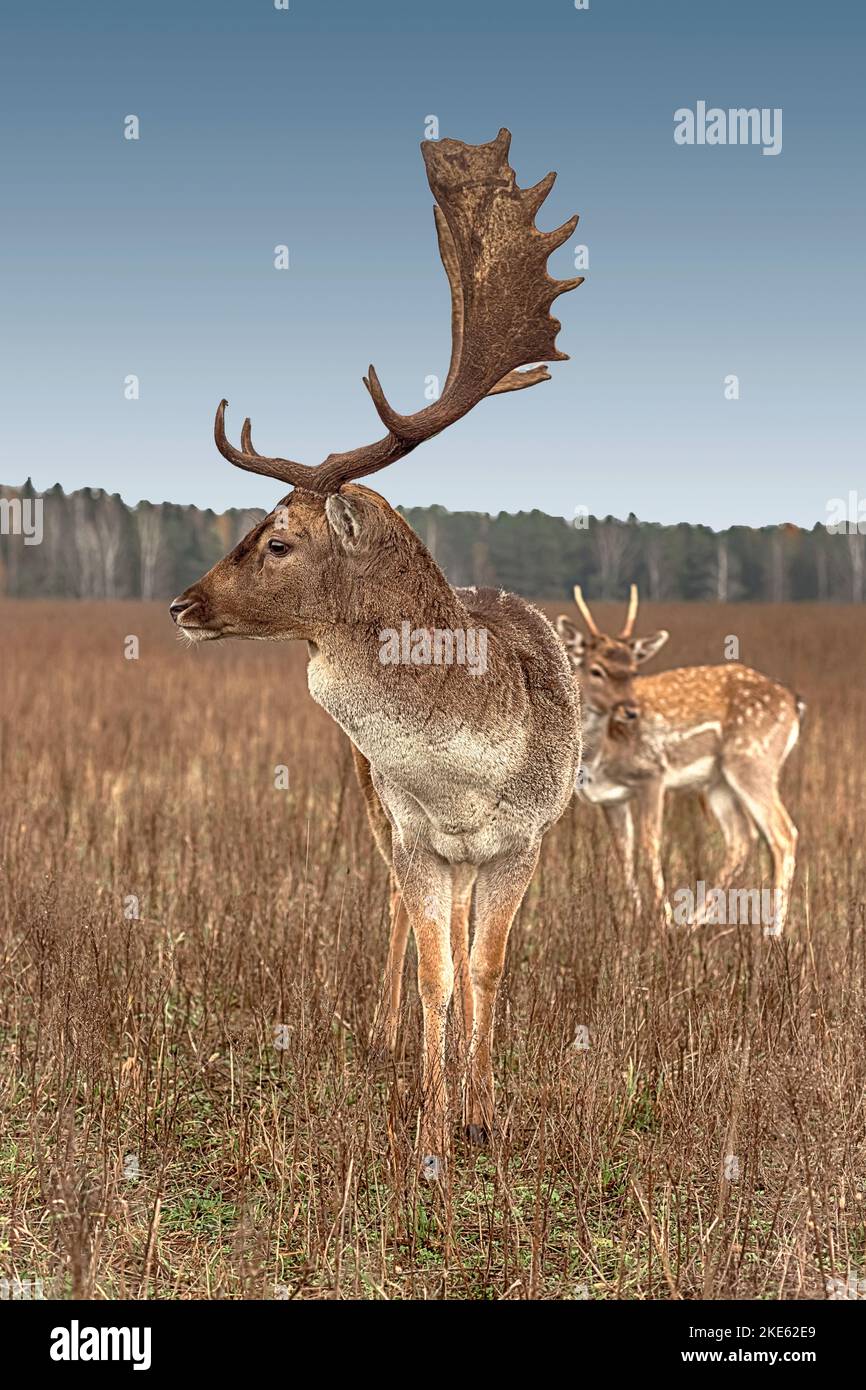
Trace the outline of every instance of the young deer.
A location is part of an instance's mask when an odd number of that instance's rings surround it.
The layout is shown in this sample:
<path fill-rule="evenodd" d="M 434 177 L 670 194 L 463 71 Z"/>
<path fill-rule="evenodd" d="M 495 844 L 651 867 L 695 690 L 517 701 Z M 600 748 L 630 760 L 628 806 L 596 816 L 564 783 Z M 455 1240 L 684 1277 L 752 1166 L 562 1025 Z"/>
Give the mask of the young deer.
<path fill-rule="evenodd" d="M 255 452 L 247 419 L 238 450 L 226 440 L 223 400 L 214 423 L 217 448 L 232 464 L 289 483 L 294 491 L 231 552 L 171 605 L 172 617 L 185 636 L 197 641 L 234 637 L 307 641 L 309 693 L 344 729 L 357 751 L 367 801 L 399 894 L 399 911 L 415 933 L 423 1024 L 422 1172 L 437 1179 L 448 1149 L 444 1030 L 454 982 L 451 936 L 455 935 L 458 974 L 467 986 L 464 1018 L 469 1038 L 464 1120 L 470 1141 L 483 1142 L 492 1128 L 494 1105 L 491 1043 L 495 1003 L 510 927 L 536 866 L 542 835 L 568 805 L 580 754 L 578 701 L 567 657 L 551 625 L 535 608 L 512 594 L 451 588 L 417 535 L 381 496 L 354 482 L 394 462 L 468 413 L 487 396 L 522 389 L 550 378 L 545 366 L 518 367 L 567 358 L 554 344 L 560 325 L 549 313 L 553 299 L 582 280 L 555 281 L 546 273 L 547 256 L 573 233 L 575 217 L 553 232 L 540 233 L 533 219 L 556 177 L 551 173 L 532 189 L 520 190 L 508 161 L 510 135 L 504 128 L 493 142 L 474 147 L 449 139 L 422 144 L 441 256 L 452 290 L 452 355 L 441 397 L 414 415 L 398 415 L 386 400 L 372 365 L 364 382 L 387 432 L 378 443 L 329 456 L 316 468 Z M 430 633 L 448 633 L 458 646 L 457 661 L 430 659 Z M 460 641 L 484 632 L 484 666 L 460 663 Z M 390 638 L 411 628 L 410 659 L 395 659 Z M 474 891 L 475 934 L 466 966 L 468 905 Z"/>
<path fill-rule="evenodd" d="M 574 596 L 589 633 L 587 637 L 563 614 L 556 623 L 582 690 L 583 763 L 578 789 L 585 799 L 602 806 L 624 868 L 627 885 L 637 902 L 641 898 L 635 872 L 635 811 L 640 849 L 646 859 L 657 906 L 666 900 L 660 853 L 664 797 L 668 790 L 699 790 L 718 822 L 727 848 L 721 878 L 727 883 L 735 877 L 760 831 L 772 854 L 776 895 L 775 929 L 784 929 L 796 859 L 797 832 L 780 797 L 778 783 L 782 767 L 797 740 L 804 701 L 767 677 L 738 663 L 680 668 L 649 676 L 637 676 L 638 666 L 657 653 L 670 636 L 664 629 L 644 639 L 632 636 L 638 605 L 637 585 L 632 585 L 626 622 L 618 638 L 600 633 L 578 586 Z"/>

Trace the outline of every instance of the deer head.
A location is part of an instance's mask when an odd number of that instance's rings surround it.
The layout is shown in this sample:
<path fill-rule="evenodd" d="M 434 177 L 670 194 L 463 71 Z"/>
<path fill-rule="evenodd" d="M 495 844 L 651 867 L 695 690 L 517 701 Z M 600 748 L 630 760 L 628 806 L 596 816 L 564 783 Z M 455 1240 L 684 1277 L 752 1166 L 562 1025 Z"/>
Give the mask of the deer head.
<path fill-rule="evenodd" d="M 400 415 L 389 404 L 372 365 L 363 381 L 387 433 L 378 442 L 326 457 L 317 467 L 258 453 L 253 444 L 249 418 L 243 422 L 239 449 L 227 441 L 224 399 L 216 411 L 215 440 L 221 455 L 240 468 L 280 480 L 294 490 L 214 568 L 170 605 L 177 626 L 194 641 L 228 637 L 316 639 L 322 628 L 353 615 L 354 622 L 375 621 L 387 609 L 406 612 L 406 592 L 425 603 L 425 617 L 438 604 L 447 608 L 454 598 L 419 539 L 383 499 L 356 481 L 394 463 L 465 415 L 485 397 L 523 389 L 550 378 L 544 363 L 568 358 L 554 344 L 560 325 L 548 312 L 555 297 L 581 284 L 582 277 L 557 282 L 546 273 L 547 256 L 570 237 L 578 220 L 575 215 L 553 232 L 539 232 L 533 217 L 554 184 L 552 172 L 531 189 L 520 189 L 507 159 L 511 136 L 504 128 L 492 142 L 476 146 L 449 139 L 421 144 L 428 180 L 436 202 L 434 213 L 440 253 L 451 288 L 452 348 L 449 371 L 439 399 L 413 415 Z"/>
<path fill-rule="evenodd" d="M 574 590 L 575 601 L 588 630 L 587 636 L 565 615 L 559 615 L 556 624 L 557 630 L 564 643 L 573 669 L 580 679 L 584 708 L 597 715 L 610 716 L 616 723 L 626 723 L 638 717 L 639 711 L 633 687 L 633 681 L 639 666 L 656 654 L 668 639 L 669 633 L 663 629 L 646 638 L 633 637 L 633 630 L 638 608 L 638 586 L 632 583 L 626 621 L 620 633 L 616 638 L 600 632 L 578 585 Z"/>

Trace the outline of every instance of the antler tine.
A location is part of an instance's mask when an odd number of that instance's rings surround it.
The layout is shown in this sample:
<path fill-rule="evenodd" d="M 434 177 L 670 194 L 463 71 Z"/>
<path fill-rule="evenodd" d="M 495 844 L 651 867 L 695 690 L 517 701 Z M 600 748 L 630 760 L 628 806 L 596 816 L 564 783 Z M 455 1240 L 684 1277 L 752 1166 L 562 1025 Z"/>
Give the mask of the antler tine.
<path fill-rule="evenodd" d="M 551 171 L 535 185 L 523 191 L 522 195 L 525 203 L 533 217 L 547 197 L 553 186 L 557 176 L 555 171 Z"/>
<path fill-rule="evenodd" d="M 241 450 L 237 449 L 228 441 L 225 430 L 225 413 L 228 403 L 224 398 L 217 408 L 214 427 L 214 437 L 218 450 L 228 461 L 248 471 L 275 478 L 292 486 L 317 490 L 317 469 L 287 459 L 266 457 L 258 454 L 252 444 L 250 419 L 246 417 L 241 434 Z"/>
<path fill-rule="evenodd" d="M 501 393 L 520 390 L 538 383 L 551 379 L 549 370 L 546 366 L 542 365 L 524 371 L 514 370 L 487 391 L 488 397 Z"/>
<path fill-rule="evenodd" d="M 620 634 L 621 638 L 630 638 L 632 635 L 635 621 L 638 609 L 638 588 L 636 584 L 632 583 L 630 587 L 630 593 L 629 604 L 625 624 Z"/>
<path fill-rule="evenodd" d="M 246 417 L 241 431 L 241 449 L 244 454 L 255 454 L 255 451 L 251 436 L 251 422 L 250 417 Z"/>
<path fill-rule="evenodd" d="M 421 416 L 427 415 L 427 411 L 421 411 L 412 416 L 402 416 L 393 410 L 386 398 L 374 367 L 371 363 L 367 375 L 361 379 L 370 395 L 378 415 L 383 423 L 395 439 L 409 441 L 413 428 L 419 434 L 416 443 L 429 436 L 425 431 L 427 426 L 417 424 Z"/>
<path fill-rule="evenodd" d="M 599 630 L 583 597 L 581 586 L 577 585 L 574 588 L 574 599 L 580 613 L 591 635 L 596 636 L 600 635 Z"/>

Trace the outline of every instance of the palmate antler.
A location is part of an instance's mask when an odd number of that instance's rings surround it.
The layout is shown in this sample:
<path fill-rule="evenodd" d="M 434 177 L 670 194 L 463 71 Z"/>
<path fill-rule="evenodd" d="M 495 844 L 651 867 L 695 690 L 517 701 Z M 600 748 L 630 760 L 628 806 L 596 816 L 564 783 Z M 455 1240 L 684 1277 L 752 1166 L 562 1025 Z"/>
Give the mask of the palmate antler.
<path fill-rule="evenodd" d="M 452 291 L 452 352 L 448 374 L 440 397 L 421 411 L 404 417 L 390 407 L 372 365 L 364 381 L 388 434 L 374 444 L 330 456 L 317 467 L 258 454 L 253 447 L 249 418 L 243 424 L 240 451 L 229 444 L 224 429 L 225 399 L 216 410 L 215 439 L 220 452 L 235 465 L 323 495 L 335 492 L 345 483 L 383 469 L 466 414 L 486 396 L 522 389 L 550 378 L 546 366 L 536 365 L 525 371 L 516 370 L 531 363 L 568 359 L 554 344 L 560 325 L 548 312 L 555 297 L 582 284 L 583 276 L 558 282 L 547 274 L 546 258 L 572 234 L 578 220 L 576 215 L 553 232 L 541 233 L 534 225 L 535 214 L 551 189 L 556 174 L 550 173 L 531 189 L 520 190 L 508 161 L 511 134 L 503 128 L 492 143 L 473 146 L 452 139 L 421 143 L 429 183 L 437 203 L 434 211 L 440 251 Z"/>

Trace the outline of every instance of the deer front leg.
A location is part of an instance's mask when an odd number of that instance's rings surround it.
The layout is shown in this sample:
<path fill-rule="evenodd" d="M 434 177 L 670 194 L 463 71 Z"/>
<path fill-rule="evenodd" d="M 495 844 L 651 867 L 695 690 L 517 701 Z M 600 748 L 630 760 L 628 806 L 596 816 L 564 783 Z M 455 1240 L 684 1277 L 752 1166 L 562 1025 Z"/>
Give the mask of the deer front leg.
<path fill-rule="evenodd" d="M 663 912 L 666 922 L 670 923 L 672 915 L 666 896 L 666 889 L 661 860 L 661 846 L 664 800 L 664 788 L 660 779 L 643 786 L 638 796 L 640 827 L 640 843 L 643 862 L 649 877 L 653 898 L 654 910 Z"/>
<path fill-rule="evenodd" d="M 481 867 L 476 884 L 474 937 L 470 958 L 470 971 L 475 1003 L 474 1027 L 464 1108 L 464 1122 L 470 1143 L 484 1144 L 492 1133 L 494 1116 L 494 1089 L 492 1047 L 496 996 L 503 971 L 510 928 L 538 862 L 539 845 L 535 844 L 521 855 L 498 859 Z"/>
<path fill-rule="evenodd" d="M 622 867 L 625 885 L 635 907 L 640 909 L 641 897 L 634 866 L 635 846 L 634 824 L 631 805 L 627 802 L 603 804 L 602 808 Z"/>
<path fill-rule="evenodd" d="M 455 981 L 456 1004 L 459 1008 L 462 1027 L 462 1049 L 464 1063 L 468 1058 L 474 1027 L 474 994 L 470 975 L 469 952 L 469 932 L 472 897 L 477 871 L 475 865 L 457 865 L 452 870 L 451 942 Z"/>
<path fill-rule="evenodd" d="M 375 1047 L 381 1038 L 388 1055 L 393 1056 L 396 1052 L 400 1017 L 405 956 L 408 942 L 409 920 L 403 900 L 403 894 L 392 872 L 391 881 L 389 947 L 380 1000 L 371 1030 L 370 1040 Z"/>
<path fill-rule="evenodd" d="M 421 1133 L 422 1176 L 434 1182 L 443 1177 L 448 1150 L 448 1105 L 445 1074 L 446 1024 L 454 983 L 450 936 L 452 888 L 450 866 L 430 853 L 416 849 L 415 853 L 407 853 L 395 845 L 394 868 L 403 896 L 403 904 L 415 937 L 418 960 L 418 987 L 423 1016 L 423 1035 Z"/>

